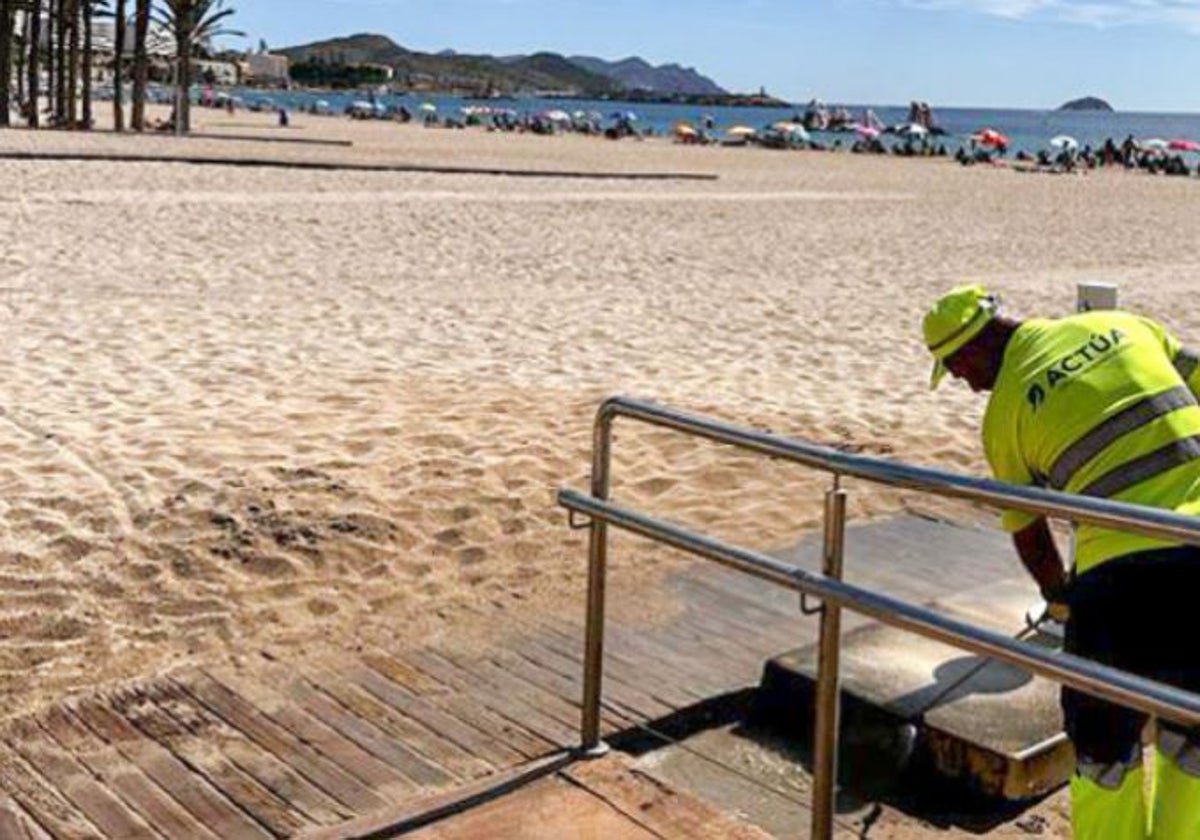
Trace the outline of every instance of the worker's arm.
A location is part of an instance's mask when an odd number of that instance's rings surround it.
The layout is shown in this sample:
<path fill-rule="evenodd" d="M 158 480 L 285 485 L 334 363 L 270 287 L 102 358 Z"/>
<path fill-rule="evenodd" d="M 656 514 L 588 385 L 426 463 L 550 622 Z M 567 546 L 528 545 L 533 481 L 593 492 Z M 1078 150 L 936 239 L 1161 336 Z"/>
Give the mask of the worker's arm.
<path fill-rule="evenodd" d="M 1157 322 L 1149 319 L 1142 319 L 1155 335 L 1161 343 L 1164 351 L 1193 395 L 1200 397 L 1200 350 L 1182 345 L 1175 335 L 1169 330 Z"/>
<path fill-rule="evenodd" d="M 1064 601 L 1067 582 L 1067 575 L 1047 521 L 1044 517 L 1040 517 L 1031 524 L 1012 534 L 1017 552 L 1024 566 L 1037 583 L 1044 599 L 1049 603 L 1060 603 Z"/>
<path fill-rule="evenodd" d="M 1174 365 L 1193 395 L 1200 397 L 1200 352 L 1181 346 L 1176 353 L 1172 360 Z"/>

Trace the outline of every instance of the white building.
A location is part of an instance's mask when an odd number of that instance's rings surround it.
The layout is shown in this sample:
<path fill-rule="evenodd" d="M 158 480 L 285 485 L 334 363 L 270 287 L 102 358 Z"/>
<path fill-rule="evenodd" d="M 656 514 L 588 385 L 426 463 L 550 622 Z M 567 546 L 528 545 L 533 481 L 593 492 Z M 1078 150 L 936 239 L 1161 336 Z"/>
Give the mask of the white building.
<path fill-rule="evenodd" d="M 247 55 L 245 63 L 249 80 L 258 83 L 285 83 L 289 81 L 289 61 L 287 57 L 264 52 L 255 52 Z"/>
<path fill-rule="evenodd" d="M 222 86 L 233 86 L 239 83 L 239 71 L 237 65 L 231 62 L 202 59 L 194 59 L 192 63 L 195 68 L 193 75 L 194 79 L 203 82 L 211 77 L 215 85 Z"/>

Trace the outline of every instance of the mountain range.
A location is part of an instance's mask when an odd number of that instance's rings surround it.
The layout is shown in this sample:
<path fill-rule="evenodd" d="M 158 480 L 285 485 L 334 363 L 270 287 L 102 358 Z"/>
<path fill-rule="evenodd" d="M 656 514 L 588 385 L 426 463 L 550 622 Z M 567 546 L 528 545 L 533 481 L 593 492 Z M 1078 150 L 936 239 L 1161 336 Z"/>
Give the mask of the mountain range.
<path fill-rule="evenodd" d="M 410 87 L 443 90 L 462 90 L 492 94 L 509 94 L 539 91 L 554 91 L 583 96 L 613 96 L 630 92 L 667 96 L 723 96 L 727 93 L 714 82 L 693 69 L 671 64 L 656 67 L 641 58 L 633 57 L 614 62 L 583 56 L 566 57 L 550 52 L 514 56 L 466 55 L 447 50 L 437 53 L 424 53 L 406 49 L 384 35 L 363 33 L 274 50 L 288 57 L 292 64 L 321 64 L 333 66 L 379 65 L 392 68 L 398 80 Z"/>

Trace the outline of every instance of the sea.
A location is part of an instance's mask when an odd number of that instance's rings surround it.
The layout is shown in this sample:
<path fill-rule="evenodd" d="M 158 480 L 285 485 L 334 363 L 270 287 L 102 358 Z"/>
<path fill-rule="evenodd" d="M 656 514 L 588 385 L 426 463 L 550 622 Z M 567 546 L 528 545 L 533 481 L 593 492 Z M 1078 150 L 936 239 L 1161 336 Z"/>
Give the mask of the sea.
<path fill-rule="evenodd" d="M 1010 149 L 1034 152 L 1046 148 L 1050 139 L 1063 134 L 1074 138 L 1083 146 L 1101 147 L 1108 137 L 1118 144 L 1131 135 L 1136 141 L 1154 138 L 1167 140 L 1184 139 L 1200 141 L 1200 114 L 1171 113 L 1033 110 L 974 108 L 935 108 L 934 121 L 946 134 L 931 139 L 936 144 L 944 143 L 951 152 L 968 142 L 970 136 L 987 127 L 1008 136 Z M 782 108 L 716 107 L 555 98 L 471 99 L 434 95 L 376 95 L 373 100 L 388 109 L 404 107 L 419 117 L 422 104 L 431 103 L 440 117 L 462 118 L 462 108 L 481 105 L 510 109 L 520 115 L 533 115 L 551 110 L 596 112 L 608 120 L 619 114 L 635 114 L 637 128 L 664 135 L 681 120 L 699 126 L 710 116 L 718 131 L 737 125 L 759 128 L 803 115 L 805 105 Z M 231 91 L 248 104 L 297 110 L 323 101 L 333 113 L 341 114 L 353 102 L 371 100 L 373 95 L 357 92 L 265 91 L 254 89 Z M 870 105 L 838 105 L 827 103 L 827 108 L 845 107 L 858 118 L 869 107 L 887 126 L 907 122 L 908 106 Z M 852 142 L 844 132 L 814 132 L 817 142 Z"/>

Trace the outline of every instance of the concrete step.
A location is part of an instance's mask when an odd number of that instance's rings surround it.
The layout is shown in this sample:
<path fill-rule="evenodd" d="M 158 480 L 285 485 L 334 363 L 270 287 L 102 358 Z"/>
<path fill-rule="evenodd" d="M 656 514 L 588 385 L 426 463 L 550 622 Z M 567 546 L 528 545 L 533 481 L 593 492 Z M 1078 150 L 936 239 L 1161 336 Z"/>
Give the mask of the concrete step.
<path fill-rule="evenodd" d="M 1039 796 L 1064 784 L 1073 770 L 1073 751 L 1062 730 L 1058 685 L 1010 665 L 968 654 L 953 647 L 880 624 L 869 624 L 844 633 L 841 646 L 842 722 L 841 776 L 845 783 L 864 773 L 878 775 L 881 766 L 899 774 L 924 766 L 983 795 L 1014 801 Z M 818 647 L 811 644 L 769 660 L 762 676 L 760 709 L 766 717 L 811 738 Z M 937 600 L 930 606 L 946 615 L 1014 637 L 1026 628 L 1025 613 L 1039 598 L 1033 583 L 1023 578 L 1006 580 Z M 1032 644 L 1056 645 L 1059 639 L 1038 634 L 1027 640 Z"/>

